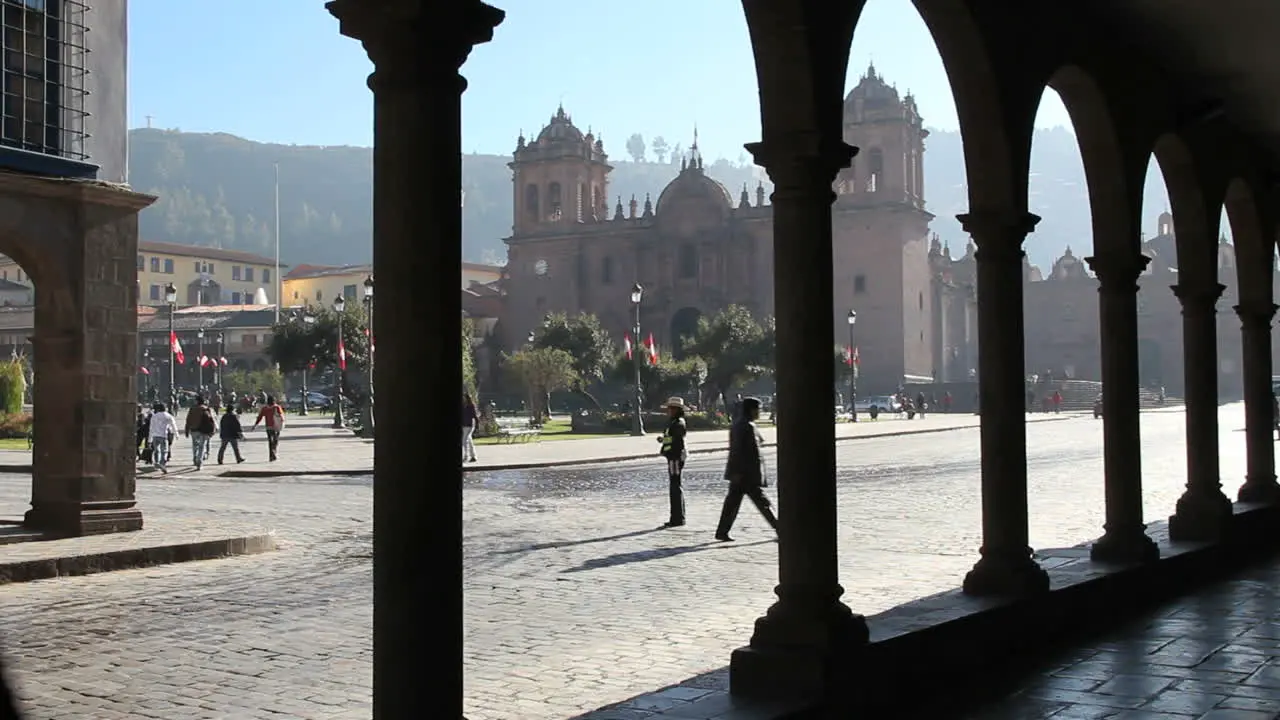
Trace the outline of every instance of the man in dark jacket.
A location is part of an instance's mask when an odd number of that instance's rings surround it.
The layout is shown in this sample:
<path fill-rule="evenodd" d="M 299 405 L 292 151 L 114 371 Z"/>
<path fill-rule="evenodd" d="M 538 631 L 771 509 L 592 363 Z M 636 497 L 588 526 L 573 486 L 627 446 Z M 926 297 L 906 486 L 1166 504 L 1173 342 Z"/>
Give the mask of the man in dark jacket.
<path fill-rule="evenodd" d="M 742 401 L 742 412 L 730 430 L 730 444 L 724 479 L 729 480 L 729 488 L 715 536 L 719 541 L 732 541 L 729 533 L 736 518 L 744 495 L 750 498 L 769 524 L 776 530 L 777 522 L 769 501 L 762 491 L 766 483 L 761 452 L 762 440 L 755 423 L 760 413 L 760 400 L 750 396 Z"/>
<path fill-rule="evenodd" d="M 222 415 L 219 428 L 220 446 L 217 456 L 217 461 L 219 465 L 223 464 L 226 450 L 229 444 L 235 455 L 237 463 L 245 462 L 239 450 L 239 442 L 243 437 L 243 432 L 239 417 L 236 413 L 234 405 L 228 404 L 224 415 Z"/>
<path fill-rule="evenodd" d="M 669 418 L 668 425 L 663 435 L 658 439 L 661 445 L 660 454 L 666 459 L 669 478 L 669 491 L 670 511 L 669 520 L 663 525 L 667 528 L 685 526 L 685 505 L 682 486 L 682 471 L 687 459 L 686 440 L 687 428 L 684 416 L 684 402 L 682 397 L 672 396 L 667 403 Z"/>

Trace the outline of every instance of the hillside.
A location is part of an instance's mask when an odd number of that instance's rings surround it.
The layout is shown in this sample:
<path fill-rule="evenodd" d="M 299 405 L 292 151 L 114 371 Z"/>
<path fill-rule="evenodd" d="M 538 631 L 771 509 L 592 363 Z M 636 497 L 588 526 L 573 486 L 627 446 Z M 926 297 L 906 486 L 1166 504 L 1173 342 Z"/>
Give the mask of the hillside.
<path fill-rule="evenodd" d="M 274 252 L 274 163 L 280 166 L 281 252 L 284 263 L 343 264 L 369 261 L 372 226 L 371 152 L 368 148 L 296 146 L 257 143 L 227 134 L 199 134 L 153 129 L 131 131 L 131 183 L 141 191 L 157 194 L 161 199 L 141 215 L 141 234 L 146 239 L 242 250 L 270 255 Z M 1031 208 L 1045 219 L 1027 243 L 1028 253 L 1037 264 L 1049 264 L 1068 244 L 1081 254 L 1091 247 L 1085 184 L 1074 137 L 1064 129 L 1038 131 L 1033 156 Z M 511 181 L 507 155 L 464 155 L 464 257 L 474 261 L 500 262 L 506 256 L 502 240 L 511 228 Z M 963 158 L 958 132 L 933 131 L 926 155 L 926 197 L 936 218 L 933 228 L 960 253 L 966 238 L 953 216 L 966 208 Z M 611 177 L 611 207 L 618 197 L 656 195 L 679 170 L 674 164 L 617 162 Z M 736 198 L 744 183 L 754 187 L 761 170 L 720 160 L 708 166 L 708 173 L 725 184 Z M 1151 217 L 1165 205 L 1161 187 L 1147 188 Z"/>

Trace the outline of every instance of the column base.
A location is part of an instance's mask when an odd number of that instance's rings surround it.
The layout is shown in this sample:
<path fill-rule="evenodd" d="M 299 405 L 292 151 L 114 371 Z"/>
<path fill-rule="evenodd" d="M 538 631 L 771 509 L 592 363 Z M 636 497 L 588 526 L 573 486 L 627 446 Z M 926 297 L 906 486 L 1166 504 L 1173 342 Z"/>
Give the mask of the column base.
<path fill-rule="evenodd" d="M 1187 491 L 1177 502 L 1175 514 L 1169 518 L 1169 534 L 1171 540 L 1181 542 L 1204 542 L 1218 540 L 1224 536 L 1233 518 L 1233 503 L 1217 488 L 1210 490 Z"/>
<path fill-rule="evenodd" d="M 137 531 L 143 528 L 142 512 L 136 508 L 135 500 L 125 501 L 76 502 L 56 503 L 35 503 L 25 514 L 23 524 L 27 529 L 62 537 L 69 537 Z"/>
<path fill-rule="evenodd" d="M 1033 560 L 1029 548 L 1023 553 L 1007 554 L 984 553 L 982 557 L 965 577 L 962 590 L 967 594 L 977 596 L 1019 596 L 1036 594 L 1048 591 L 1050 584 L 1047 572 Z"/>
<path fill-rule="evenodd" d="M 1245 484 L 1239 489 L 1238 502 L 1276 504 L 1280 504 L 1280 485 L 1274 475 L 1261 477 L 1247 476 Z"/>
<path fill-rule="evenodd" d="M 869 640 L 869 630 L 864 617 L 855 613 L 834 598 L 823 606 L 780 600 L 762 617 L 757 620 L 750 646 L 735 650 L 731 656 L 730 673 L 731 694 L 765 700 L 820 697 L 830 688 L 847 684 L 848 680 L 840 669 L 852 667 Z"/>
<path fill-rule="evenodd" d="M 1157 561 L 1161 555 L 1157 545 L 1141 528 L 1122 532 L 1108 531 L 1091 546 L 1090 555 L 1092 561 L 1119 564 L 1139 564 Z"/>

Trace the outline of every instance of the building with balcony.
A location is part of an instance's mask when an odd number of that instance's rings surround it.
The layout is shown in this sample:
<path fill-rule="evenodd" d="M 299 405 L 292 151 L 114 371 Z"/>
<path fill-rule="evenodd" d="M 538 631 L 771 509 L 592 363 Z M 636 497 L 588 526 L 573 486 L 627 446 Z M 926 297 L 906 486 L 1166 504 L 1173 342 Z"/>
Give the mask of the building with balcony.
<path fill-rule="evenodd" d="M 195 388 L 200 384 L 200 357 L 208 358 L 202 380 L 205 387 L 216 387 L 219 371 L 226 370 L 260 371 L 272 366 L 267 350 L 272 334 L 272 326 L 275 320 L 275 307 L 258 305 L 234 306 L 224 305 L 178 308 L 172 315 L 172 328 L 183 349 L 185 362 L 175 369 L 175 382 L 178 387 Z M 152 384 L 167 393 L 170 356 L 169 336 L 171 315 L 166 307 L 138 314 L 138 373 L 149 377 Z M 3 309 L 0 307 L 0 328 L 3 328 Z"/>
<path fill-rule="evenodd" d="M 274 303 L 278 287 L 275 277 L 275 259 L 247 252 L 152 241 L 139 241 L 136 262 L 140 305 L 161 306 L 165 304 L 165 287 L 171 282 L 178 291 L 178 304 L 182 306 L 203 305 L 251 305 L 264 299 L 269 303 Z M 0 280 L 32 287 L 32 278 L 17 261 L 10 257 L 0 255 Z M 4 288 L 0 285 L 0 303 L 4 302 Z"/>

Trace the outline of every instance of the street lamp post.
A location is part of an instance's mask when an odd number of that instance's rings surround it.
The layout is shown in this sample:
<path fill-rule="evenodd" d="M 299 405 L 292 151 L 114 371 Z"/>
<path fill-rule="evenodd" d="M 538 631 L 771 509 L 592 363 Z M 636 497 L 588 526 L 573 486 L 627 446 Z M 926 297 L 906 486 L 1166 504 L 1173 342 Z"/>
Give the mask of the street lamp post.
<path fill-rule="evenodd" d="M 176 337 L 175 332 L 174 318 L 176 310 L 177 289 L 171 282 L 165 285 L 165 300 L 169 309 L 169 335 L 168 339 L 169 351 L 169 410 L 176 408 L 177 402 L 175 355 L 174 341 Z"/>
<path fill-rule="evenodd" d="M 857 382 L 858 376 L 858 362 L 855 356 L 854 331 L 857 315 L 856 311 L 851 309 L 848 314 L 847 319 L 849 335 L 849 363 L 852 369 L 850 384 L 850 410 L 852 423 L 858 421 L 856 405 Z"/>
<path fill-rule="evenodd" d="M 643 286 L 637 282 L 633 287 L 630 298 L 633 306 L 633 326 L 632 357 L 634 361 L 634 384 L 635 388 L 633 436 L 641 436 L 645 435 L 643 420 L 643 397 L 641 381 L 641 355 L 639 351 L 641 330 L 640 321 L 641 304 L 643 296 Z"/>
<path fill-rule="evenodd" d="M 145 348 L 142 354 L 143 358 L 144 380 L 144 388 L 142 396 L 144 400 L 151 401 L 151 379 L 150 374 L 151 370 L 150 365 L 150 348 Z"/>
<path fill-rule="evenodd" d="M 205 332 L 203 328 L 197 329 L 197 338 L 198 342 L 197 355 L 198 374 L 197 393 L 204 393 L 203 373 L 204 367 L 204 358 L 203 345 Z"/>
<path fill-rule="evenodd" d="M 334 415 L 333 428 L 340 429 L 345 426 L 342 407 L 343 369 L 344 357 L 340 356 L 335 367 Z M 343 328 L 342 324 L 345 306 L 345 298 L 340 294 L 333 299 L 333 307 L 336 313 L 337 333 L 338 348 L 344 348 L 343 339 Z"/>
<path fill-rule="evenodd" d="M 215 360 L 215 382 L 216 392 L 221 396 L 223 391 L 222 384 L 222 363 L 225 356 L 225 334 L 221 332 L 217 334 L 216 339 L 218 350 L 218 356 Z"/>
<path fill-rule="evenodd" d="M 299 413 L 300 417 L 309 415 L 309 395 L 308 380 L 312 357 L 307 357 L 302 370 L 301 403 Z M 306 335 L 310 335 L 310 326 L 315 324 L 316 318 L 304 309 L 301 318 Z"/>
<path fill-rule="evenodd" d="M 370 438 L 374 437 L 374 383 L 373 379 L 374 367 L 374 354 L 375 350 L 373 329 L 374 291 L 374 279 L 370 274 L 363 283 L 364 293 L 363 300 L 365 305 L 367 341 L 366 393 L 362 414 L 360 436 Z"/>

